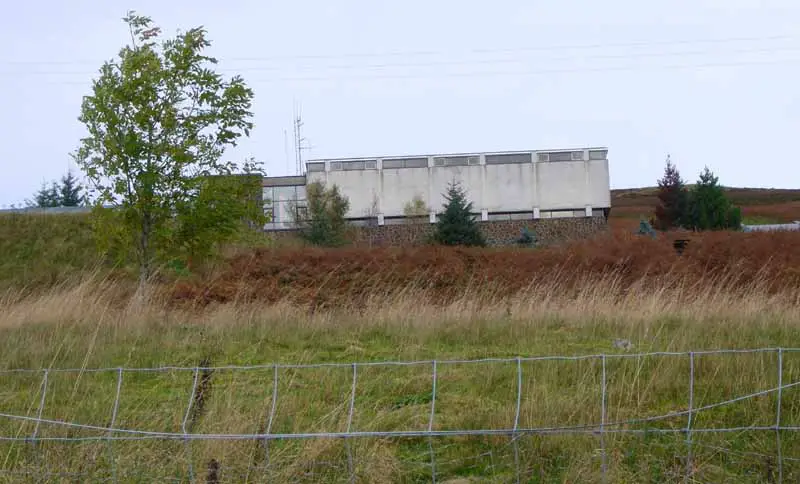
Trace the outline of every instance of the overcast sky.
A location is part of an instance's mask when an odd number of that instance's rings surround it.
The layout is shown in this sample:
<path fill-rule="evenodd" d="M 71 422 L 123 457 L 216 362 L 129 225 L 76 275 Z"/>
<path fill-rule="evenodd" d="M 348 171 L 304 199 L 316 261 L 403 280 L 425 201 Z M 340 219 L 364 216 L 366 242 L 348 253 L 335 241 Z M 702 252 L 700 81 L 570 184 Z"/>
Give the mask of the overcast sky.
<path fill-rule="evenodd" d="M 167 35 L 203 24 L 208 29 L 214 55 L 227 76 L 240 73 L 255 90 L 255 129 L 229 157 L 236 160 L 251 156 L 265 162 L 269 175 L 293 174 L 295 165 L 291 147 L 293 101 L 301 102 L 305 134 L 313 148 L 304 153 L 307 158 L 608 146 L 613 188 L 653 185 L 662 172 L 667 152 L 690 181 L 707 163 L 727 186 L 800 187 L 797 141 L 800 124 L 800 2 L 796 0 L 530 0 L 462 1 L 233 0 L 31 1 L 5 3 L 0 18 L 0 206 L 24 202 L 44 181 L 59 177 L 72 165 L 69 155 L 85 132 L 77 119 L 81 99 L 100 65 L 130 39 L 121 19 L 129 9 L 151 16 Z"/>

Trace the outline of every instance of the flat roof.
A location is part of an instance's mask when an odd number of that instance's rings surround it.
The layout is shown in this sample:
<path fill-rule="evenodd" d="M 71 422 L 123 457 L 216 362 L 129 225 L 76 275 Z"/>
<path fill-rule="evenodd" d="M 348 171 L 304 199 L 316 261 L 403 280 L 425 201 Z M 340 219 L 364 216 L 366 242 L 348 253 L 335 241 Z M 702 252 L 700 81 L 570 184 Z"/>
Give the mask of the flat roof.
<path fill-rule="evenodd" d="M 315 163 L 329 161 L 361 161 L 381 159 L 399 159 L 416 158 L 439 157 L 455 157 L 485 155 L 501 155 L 531 153 L 547 153 L 568 152 L 589 150 L 592 151 L 608 151 L 608 147 L 576 147 L 574 148 L 546 149 L 530 150 L 500 151 L 484 151 L 453 153 L 411 154 L 384 156 L 358 157 L 317 158 L 308 160 L 305 163 Z"/>

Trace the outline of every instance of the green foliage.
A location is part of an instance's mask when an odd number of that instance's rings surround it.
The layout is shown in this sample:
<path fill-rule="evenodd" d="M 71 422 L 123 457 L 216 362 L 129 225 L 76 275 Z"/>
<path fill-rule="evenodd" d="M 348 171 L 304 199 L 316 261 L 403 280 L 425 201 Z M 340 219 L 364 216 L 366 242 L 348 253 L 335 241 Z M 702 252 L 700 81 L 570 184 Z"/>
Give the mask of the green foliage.
<path fill-rule="evenodd" d="M 707 166 L 701 173 L 696 184 L 687 189 L 686 184 L 681 178 L 677 168 L 673 165 L 668 156 L 664 176 L 659 182 L 658 194 L 659 202 L 652 223 L 655 227 L 661 230 L 667 230 L 674 227 L 682 227 L 697 231 L 711 230 L 740 229 L 742 222 L 742 215 L 740 209 L 732 205 L 719 181 Z"/>
<path fill-rule="evenodd" d="M 430 209 L 420 195 L 415 195 L 412 199 L 404 204 L 403 212 L 405 217 L 404 224 L 419 224 L 428 223 L 428 218 L 430 211 Z"/>
<path fill-rule="evenodd" d="M 445 195 L 446 202 L 444 206 L 444 211 L 437 222 L 435 231 L 432 239 L 437 243 L 444 245 L 485 246 L 486 242 L 472 214 L 472 203 L 467 200 L 466 193 L 457 182 L 453 182 L 449 186 Z"/>
<path fill-rule="evenodd" d="M 671 228 L 683 226 L 687 224 L 687 216 L 689 196 L 685 184 L 676 166 L 672 164 L 668 155 L 663 177 L 658 182 L 658 195 L 659 203 L 655 211 L 655 218 L 652 224 L 659 230 L 665 231 Z"/>
<path fill-rule="evenodd" d="M 261 228 L 267 222 L 261 201 L 261 175 L 231 175 L 231 176 L 202 177 L 198 190 L 197 196 L 186 199 L 177 206 L 177 219 L 175 234 L 175 243 L 181 247 L 191 269 L 199 261 L 210 258 L 219 245 L 233 239 L 236 234 L 250 228 Z"/>
<path fill-rule="evenodd" d="M 340 193 L 338 186 L 334 185 L 330 188 L 326 188 L 323 182 L 313 182 L 308 185 L 306 189 L 308 209 L 308 218 L 304 220 L 295 220 L 301 228 L 301 236 L 308 242 L 315 245 L 330 247 L 342 246 L 346 241 L 347 226 L 345 217 L 349 209 L 349 200 Z"/>
<path fill-rule="evenodd" d="M 530 231 L 527 226 L 521 229 L 521 234 L 519 239 L 517 240 L 517 244 L 524 247 L 532 247 L 536 245 L 537 239 L 535 232 Z"/>
<path fill-rule="evenodd" d="M 418 217 L 427 216 L 429 213 L 429 208 L 424 201 L 419 195 L 415 195 L 410 201 L 405 203 L 403 211 L 406 217 Z"/>
<path fill-rule="evenodd" d="M 41 187 L 34 196 L 33 200 L 28 200 L 26 204 L 30 207 L 47 208 L 60 207 L 60 202 L 59 197 L 60 197 L 58 184 L 55 182 L 51 182 L 49 186 L 44 182 Z"/>
<path fill-rule="evenodd" d="M 71 172 L 61 178 L 60 183 L 53 181 L 48 185 L 44 183 L 39 191 L 35 194 L 33 200 L 28 200 L 27 205 L 33 207 L 47 208 L 60 207 L 74 207 L 81 206 L 86 204 L 86 197 L 84 194 L 84 188 Z"/>
<path fill-rule="evenodd" d="M 61 180 L 60 191 L 59 189 L 60 206 L 67 207 L 75 207 L 85 205 L 86 199 L 85 195 L 83 193 L 83 188 L 70 170 Z"/>
<path fill-rule="evenodd" d="M 129 28 L 133 42 L 120 50 L 118 59 L 104 63 L 89 95 L 84 97 L 79 119 L 87 128 L 88 136 L 82 139 L 74 157 L 92 183 L 97 195 L 96 204 L 116 205 L 120 214 L 110 218 L 125 225 L 138 266 L 142 284 L 150 275 L 159 257 L 169 259 L 173 249 L 182 252 L 188 246 L 201 252 L 227 235 L 232 220 L 240 220 L 243 210 L 211 210 L 210 206 L 231 208 L 237 197 L 222 203 L 220 191 L 213 189 L 214 194 L 205 199 L 206 177 L 234 173 L 235 164 L 221 161 L 225 149 L 235 145 L 241 136 L 249 136 L 253 93 L 238 75 L 227 81 L 209 67 L 218 61 L 202 52 L 211 45 L 203 28 L 194 28 L 159 43 L 160 29 L 152 25 L 151 19 L 131 12 L 124 19 Z M 245 173 L 257 173 L 256 163 L 248 162 L 245 166 Z M 105 223 L 98 228 L 102 233 L 109 229 Z M 200 227 L 188 227 L 187 224 L 208 224 Z M 227 217 L 225 221 L 217 220 L 216 216 Z"/>
<path fill-rule="evenodd" d="M 656 233 L 652 226 L 649 222 L 645 220 L 641 220 L 639 229 L 637 232 L 638 235 L 647 235 L 652 238 L 656 238 Z"/>
<path fill-rule="evenodd" d="M 125 217 L 130 217 L 130 213 L 112 208 L 99 205 L 93 205 L 91 211 L 90 226 L 95 237 L 95 245 L 99 253 L 103 255 L 105 262 L 113 266 L 126 267 L 137 262 L 135 247 L 135 226 Z"/>
<path fill-rule="evenodd" d="M 742 215 L 740 209 L 732 205 L 719 184 L 718 179 L 709 168 L 705 167 L 704 171 L 700 175 L 699 180 L 690 191 L 688 217 L 688 226 L 694 230 L 716 230 L 733 229 L 737 230 L 741 228 Z"/>

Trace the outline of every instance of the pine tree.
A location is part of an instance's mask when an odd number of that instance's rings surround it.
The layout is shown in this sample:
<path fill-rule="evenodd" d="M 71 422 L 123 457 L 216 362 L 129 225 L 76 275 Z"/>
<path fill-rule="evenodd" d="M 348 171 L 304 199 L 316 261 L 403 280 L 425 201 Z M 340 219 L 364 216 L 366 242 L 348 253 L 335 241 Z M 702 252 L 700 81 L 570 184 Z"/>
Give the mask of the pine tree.
<path fill-rule="evenodd" d="M 46 208 L 58 207 L 61 204 L 59 187 L 57 183 L 53 182 L 48 186 L 47 184 L 43 183 L 41 187 L 34 195 L 33 200 L 28 200 L 27 205 L 31 207 Z"/>
<path fill-rule="evenodd" d="M 658 182 L 659 191 L 658 194 L 659 203 L 655 211 L 654 227 L 660 230 L 665 231 L 671 228 L 685 225 L 687 223 L 688 195 L 685 185 L 676 166 L 672 164 L 668 155 L 663 177 Z"/>
<path fill-rule="evenodd" d="M 449 185 L 445 198 L 444 212 L 438 220 L 433 238 L 435 242 L 445 245 L 485 246 L 486 242 L 472 214 L 472 203 L 467 200 L 466 194 L 458 183 L 454 182 Z"/>
<path fill-rule="evenodd" d="M 718 178 L 709 168 L 705 167 L 691 193 L 689 204 L 689 226 L 695 230 L 712 230 L 739 229 L 741 225 L 741 210 L 731 204 L 718 182 Z"/>
<path fill-rule="evenodd" d="M 85 198 L 83 194 L 83 188 L 75 176 L 70 172 L 62 178 L 59 192 L 60 206 L 69 207 L 75 207 L 84 205 L 85 201 Z"/>

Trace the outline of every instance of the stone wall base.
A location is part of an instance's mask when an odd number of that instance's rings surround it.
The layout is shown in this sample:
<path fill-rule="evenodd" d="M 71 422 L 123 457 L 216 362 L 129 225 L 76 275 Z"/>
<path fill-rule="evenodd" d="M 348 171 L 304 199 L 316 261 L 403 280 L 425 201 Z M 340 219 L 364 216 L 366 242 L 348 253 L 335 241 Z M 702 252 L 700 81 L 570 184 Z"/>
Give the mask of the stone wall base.
<path fill-rule="evenodd" d="M 592 217 L 490 221 L 478 221 L 479 226 L 490 246 L 515 246 L 522 235 L 523 228 L 527 228 L 530 233 L 536 237 L 536 246 L 547 246 L 575 240 L 590 238 L 608 229 L 607 221 L 602 215 Z M 433 224 L 417 221 L 410 221 L 403 224 L 395 224 L 379 226 L 349 227 L 349 238 L 355 247 L 394 247 L 423 245 L 428 243 L 435 228 Z M 287 241 L 298 238 L 297 231 L 277 231 L 268 233 L 278 241 Z"/>

